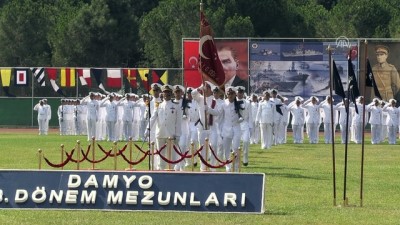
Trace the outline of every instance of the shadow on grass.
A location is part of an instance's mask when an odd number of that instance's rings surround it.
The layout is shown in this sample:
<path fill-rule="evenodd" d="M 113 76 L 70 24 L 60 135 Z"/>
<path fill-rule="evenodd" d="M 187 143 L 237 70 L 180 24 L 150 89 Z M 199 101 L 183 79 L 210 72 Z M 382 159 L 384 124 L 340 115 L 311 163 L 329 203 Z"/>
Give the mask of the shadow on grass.
<path fill-rule="evenodd" d="M 282 173 L 264 173 L 268 176 L 276 176 L 289 178 L 304 179 L 321 180 L 328 180 L 326 179 L 320 178 L 308 176 L 306 176 L 298 174 Z"/>
<path fill-rule="evenodd" d="M 264 213 L 264 215 L 269 215 L 284 216 L 289 214 L 286 212 L 276 211 L 272 211 L 266 210 Z"/>

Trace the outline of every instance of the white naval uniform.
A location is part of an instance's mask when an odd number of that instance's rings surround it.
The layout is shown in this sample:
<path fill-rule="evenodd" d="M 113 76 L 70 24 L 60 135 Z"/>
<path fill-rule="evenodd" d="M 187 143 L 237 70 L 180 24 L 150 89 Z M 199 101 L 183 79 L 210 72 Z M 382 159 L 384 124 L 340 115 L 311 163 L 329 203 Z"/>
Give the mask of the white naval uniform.
<path fill-rule="evenodd" d="M 335 109 L 337 105 L 333 105 L 329 104 L 326 100 L 322 102 L 321 107 L 322 112 L 321 115 L 324 127 L 324 138 L 325 144 L 329 144 L 332 143 L 332 132 L 335 133 L 337 114 Z M 331 105 L 333 108 L 333 132 L 332 129 L 332 124 L 331 109 Z"/>
<path fill-rule="evenodd" d="M 86 132 L 87 126 L 86 122 L 87 114 L 87 109 L 86 105 L 76 105 L 75 107 L 76 125 L 75 123 L 76 129 L 76 134 L 79 135 L 86 135 L 87 131 Z"/>
<path fill-rule="evenodd" d="M 187 114 L 189 122 L 189 129 L 188 140 L 187 145 L 191 148 L 192 148 L 191 143 L 193 143 L 193 152 L 197 151 L 199 148 L 199 143 L 197 126 L 201 126 L 200 121 L 199 107 L 197 102 L 193 100 L 188 103 L 189 107 L 187 111 Z M 185 166 L 191 165 L 190 164 L 191 159 L 186 159 L 186 163 Z M 198 162 L 197 161 L 197 157 L 194 157 L 194 163 Z"/>
<path fill-rule="evenodd" d="M 274 119 L 273 126 L 273 144 L 276 145 L 281 144 L 283 139 L 284 138 L 280 136 L 281 132 L 280 128 L 281 129 L 282 128 L 281 125 L 283 115 L 282 115 L 279 113 L 275 113 L 273 119 Z M 280 99 L 275 98 L 271 98 L 269 99 L 275 103 L 275 105 L 281 105 L 282 103 Z"/>
<path fill-rule="evenodd" d="M 297 144 L 302 143 L 303 143 L 304 136 L 303 134 L 305 119 L 305 110 L 301 105 L 297 106 L 294 101 L 288 106 L 290 112 L 292 115 L 291 126 L 292 124 L 293 142 Z"/>
<path fill-rule="evenodd" d="M 251 131 L 250 129 L 251 139 L 250 143 L 253 144 L 258 144 L 259 142 L 260 136 L 260 132 L 259 125 L 260 124 L 256 123 L 256 116 L 258 108 L 258 102 L 253 102 L 252 100 L 251 105 L 252 121 L 251 121 L 253 125 Z"/>
<path fill-rule="evenodd" d="M 353 135 L 355 144 L 356 143 L 357 144 L 363 143 L 362 142 L 363 126 L 362 128 L 363 120 L 362 118 L 363 114 L 363 104 L 358 103 L 357 102 L 356 107 L 357 105 L 358 115 L 355 110 L 353 112 L 352 123 L 354 135 Z M 367 120 L 367 112 L 365 115 L 365 123 Z"/>
<path fill-rule="evenodd" d="M 210 116 L 219 116 L 219 110 L 212 106 L 213 101 L 215 101 L 212 95 L 205 98 L 207 100 L 204 105 L 204 97 L 197 90 L 193 90 L 192 93 L 193 100 L 191 101 L 196 101 L 198 105 L 198 110 L 200 121 L 197 126 L 198 134 L 198 138 L 200 145 L 204 145 L 206 137 L 209 139 L 209 144 L 212 145 L 212 148 L 215 149 L 217 139 L 216 138 L 218 134 L 217 128 L 214 124 L 210 124 Z M 200 153 L 204 160 L 208 160 L 206 156 L 205 146 Z M 210 158 L 211 164 L 215 163 L 215 157 L 211 154 L 207 153 L 209 158 Z M 200 170 L 205 172 L 206 166 L 201 162 Z M 207 113 L 207 124 L 204 122 L 206 121 L 205 116 L 206 116 L 205 109 L 205 104 L 208 106 Z M 217 105 L 215 102 L 215 106 Z"/>
<path fill-rule="evenodd" d="M 367 111 L 371 113 L 370 114 L 369 122 L 371 126 L 371 143 L 374 144 L 379 144 L 381 140 L 381 138 L 380 134 L 382 130 L 381 126 L 382 124 L 382 109 L 379 105 L 377 106 L 374 105 L 374 103 L 370 103 L 367 107 Z"/>
<path fill-rule="evenodd" d="M 132 101 L 124 100 L 120 102 L 119 101 L 118 106 L 122 106 L 122 120 L 123 140 L 127 141 L 130 139 L 128 138 L 133 138 L 133 126 L 134 114 L 134 110 L 136 106 L 136 102 Z"/>
<path fill-rule="evenodd" d="M 252 129 L 253 125 L 252 121 L 253 121 L 252 117 L 251 104 L 248 100 L 244 99 L 238 99 L 238 101 L 244 101 L 241 105 L 242 110 L 240 110 L 241 115 L 244 121 L 240 122 L 241 132 L 241 138 L 243 146 L 242 150 L 243 150 L 242 162 L 244 163 L 248 163 L 248 158 L 250 139 L 250 130 Z"/>
<path fill-rule="evenodd" d="M 273 124 L 274 120 L 273 119 L 276 112 L 276 107 L 274 102 L 269 100 L 264 100 L 259 103 L 256 118 L 256 122 L 260 124 L 261 138 L 261 148 L 264 149 L 270 149 L 273 143 Z"/>
<path fill-rule="evenodd" d="M 106 129 L 107 137 L 107 141 L 117 141 L 116 136 L 116 127 L 115 127 L 117 120 L 117 105 L 115 101 L 109 101 L 108 99 L 104 99 L 100 104 L 100 107 L 105 107 L 106 113 L 105 119 L 106 123 Z"/>
<path fill-rule="evenodd" d="M 86 119 L 87 127 L 87 131 L 88 141 L 90 141 L 93 137 L 96 138 L 96 124 L 99 118 L 99 102 L 96 100 L 88 98 L 89 97 L 85 98 L 81 101 L 81 104 L 86 106 L 87 110 Z"/>
<path fill-rule="evenodd" d="M 312 100 L 306 100 L 301 106 L 307 110 L 306 119 L 306 126 L 307 132 L 309 139 L 310 144 L 314 144 L 318 143 L 318 139 L 320 120 L 320 105 L 315 104 L 315 105 L 310 102 Z"/>
<path fill-rule="evenodd" d="M 49 126 L 49 122 L 51 119 L 52 114 L 51 107 L 49 104 L 44 104 L 44 106 L 47 110 L 47 114 L 48 116 L 46 122 L 45 121 L 44 134 L 46 135 L 48 134 Z"/>
<path fill-rule="evenodd" d="M 38 103 L 38 104 L 35 105 L 33 109 L 38 112 L 37 120 L 38 120 L 39 131 L 39 135 L 47 135 L 46 130 L 46 122 L 48 118 L 48 108 L 43 105 L 43 106 Z"/>
<path fill-rule="evenodd" d="M 64 135 L 68 134 L 66 132 L 66 126 L 65 115 L 67 108 L 66 110 L 66 105 L 60 105 L 58 108 L 57 112 L 59 123 L 59 124 L 60 135 Z"/>
<path fill-rule="evenodd" d="M 400 111 L 398 108 L 387 105 L 386 104 L 383 108 L 383 110 L 385 113 L 386 111 L 388 115 L 385 122 L 386 125 L 388 130 L 388 140 L 389 144 L 396 144 L 397 135 L 399 123 L 399 119 Z"/>
<path fill-rule="evenodd" d="M 341 143 L 344 144 L 345 144 L 346 140 L 346 136 L 348 132 L 349 132 L 352 125 L 352 123 L 351 125 L 352 119 L 350 118 L 350 114 L 351 116 L 353 110 L 350 104 L 349 109 L 350 113 L 349 111 L 348 125 L 345 124 L 347 123 L 347 114 L 344 103 L 342 102 L 341 102 L 336 105 L 335 110 L 339 111 L 339 119 L 338 121 L 340 126 L 341 134 Z M 346 132 L 346 126 L 348 128 Z M 347 138 L 349 139 L 350 137 L 348 136 Z"/>
<path fill-rule="evenodd" d="M 174 138 L 178 141 L 181 134 L 182 111 L 179 105 L 172 102 L 173 101 L 167 101 L 165 100 L 157 106 L 154 110 L 151 116 L 149 125 L 149 129 L 155 125 L 156 126 L 155 133 L 156 140 L 158 150 L 167 143 L 168 138 Z M 167 168 L 167 162 L 160 158 L 158 169 L 163 170 Z M 160 152 L 166 158 L 168 158 L 168 153 L 166 148 Z M 173 160 L 172 158 L 168 160 Z"/>
<path fill-rule="evenodd" d="M 235 111 L 235 107 L 234 102 L 231 102 L 227 99 L 225 99 L 220 108 L 221 124 L 221 133 L 223 141 L 223 146 L 225 154 L 225 158 L 229 160 L 231 151 L 237 155 L 240 144 L 241 133 L 242 133 L 240 125 L 239 116 L 237 112 Z M 234 171 L 238 171 L 239 163 L 240 163 L 239 158 L 240 157 L 236 157 L 235 162 L 235 166 Z M 231 164 L 226 164 L 226 171 L 230 172 L 231 168 Z"/>

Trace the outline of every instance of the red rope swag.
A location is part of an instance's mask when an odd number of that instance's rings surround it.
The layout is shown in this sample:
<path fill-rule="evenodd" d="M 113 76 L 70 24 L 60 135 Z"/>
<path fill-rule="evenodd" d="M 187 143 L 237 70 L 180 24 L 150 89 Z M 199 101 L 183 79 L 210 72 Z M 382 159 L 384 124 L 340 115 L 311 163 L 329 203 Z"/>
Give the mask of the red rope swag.
<path fill-rule="evenodd" d="M 168 163 L 173 164 L 179 163 L 187 158 L 191 158 L 198 155 L 202 163 L 208 167 L 213 168 L 220 168 L 225 166 L 233 162 L 233 159 L 224 161 L 218 158 L 213 148 L 210 145 L 209 148 L 214 158 L 218 161 L 218 165 L 211 165 L 201 154 L 201 152 L 204 148 L 203 144 L 198 150 L 189 155 L 190 151 L 181 152 L 183 151 L 177 145 L 173 144 L 172 147 L 176 154 L 179 156 L 178 159 L 170 159 L 162 152 L 166 149 L 167 145 L 166 143 L 157 150 L 154 150 L 154 153 L 151 153 L 150 150 L 145 151 L 140 147 L 136 144 L 134 144 L 138 150 L 140 152 L 144 155 L 136 161 L 131 161 L 124 153 L 127 148 L 128 144 L 127 142 L 121 149 L 117 149 L 114 154 L 113 149 L 106 151 L 98 142 L 97 145 L 100 150 L 104 155 L 99 159 L 90 159 L 90 155 L 91 145 L 89 145 L 85 152 L 80 146 L 80 150 L 75 148 L 70 151 L 70 153 L 66 152 L 64 153 L 67 157 L 64 161 L 58 164 L 50 162 L 46 157 L 43 157 L 46 163 L 50 166 L 56 168 L 64 167 L 66 165 L 70 162 L 76 163 L 86 161 L 93 164 L 102 162 L 109 157 L 116 157 L 121 156 L 124 160 L 126 162 L 131 165 L 137 165 L 145 160 L 147 156 L 158 155 L 163 160 Z M 75 150 L 80 151 L 82 156 L 78 159 L 74 159 L 73 157 L 76 151 Z"/>

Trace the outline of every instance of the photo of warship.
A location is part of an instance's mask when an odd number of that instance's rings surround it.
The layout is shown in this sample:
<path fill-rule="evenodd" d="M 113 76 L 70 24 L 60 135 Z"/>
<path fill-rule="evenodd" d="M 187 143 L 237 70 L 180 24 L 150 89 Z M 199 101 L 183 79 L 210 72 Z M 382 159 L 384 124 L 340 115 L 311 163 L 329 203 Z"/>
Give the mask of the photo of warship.
<path fill-rule="evenodd" d="M 305 82 L 309 76 L 309 74 L 302 72 L 296 69 L 295 64 L 295 62 L 293 61 L 289 70 L 285 71 L 283 75 L 284 79 L 284 80 L 291 81 Z M 301 62 L 299 67 L 304 70 L 309 68 L 310 67 L 308 63 L 304 62 Z"/>
<path fill-rule="evenodd" d="M 288 57 L 302 57 L 319 56 L 323 57 L 323 52 L 318 51 L 313 49 L 306 49 L 302 46 L 304 45 L 300 45 L 289 51 L 284 51 L 282 52 L 282 56 L 287 58 Z"/>
<path fill-rule="evenodd" d="M 280 92 L 292 92 L 293 88 L 299 83 L 298 81 L 294 81 L 286 80 L 285 77 L 278 73 L 274 71 L 270 62 L 269 62 L 266 69 L 263 70 L 259 72 L 254 76 L 252 78 L 255 84 L 264 84 L 261 86 L 265 87 L 278 89 L 277 90 Z M 264 91 L 262 90 L 257 90 L 258 93 Z"/>
<path fill-rule="evenodd" d="M 262 49 L 261 51 L 260 49 L 260 54 L 266 56 L 278 56 L 279 54 L 279 53 L 274 51 L 270 49 Z"/>

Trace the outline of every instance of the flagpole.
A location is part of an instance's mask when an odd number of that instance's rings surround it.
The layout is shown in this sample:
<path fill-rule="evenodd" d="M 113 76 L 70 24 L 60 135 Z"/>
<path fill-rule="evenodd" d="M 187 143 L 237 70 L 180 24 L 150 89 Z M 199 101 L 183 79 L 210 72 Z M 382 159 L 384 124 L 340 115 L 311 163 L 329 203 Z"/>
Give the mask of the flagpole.
<path fill-rule="evenodd" d="M 361 166 L 360 185 L 360 207 L 364 206 L 363 205 L 363 184 L 364 178 L 363 180 L 364 174 L 364 163 L 365 143 L 364 145 L 365 137 L 365 112 L 365 105 L 366 87 L 366 83 L 365 76 L 367 72 L 367 68 L 368 44 L 367 40 L 365 40 L 364 43 L 365 52 L 364 61 L 365 65 L 364 66 L 364 76 L 361 76 L 365 79 L 363 79 L 364 83 L 363 88 L 363 94 L 364 96 L 363 101 L 363 105 L 362 132 L 362 142 L 361 161 Z"/>
<path fill-rule="evenodd" d="M 350 99 L 349 101 L 350 95 L 350 87 L 349 80 L 350 79 L 348 79 L 347 85 L 347 100 L 345 99 L 344 103 L 346 114 L 346 126 L 345 130 L 346 134 L 345 139 L 345 153 L 344 172 L 344 178 L 343 197 L 343 206 L 347 206 L 348 204 L 347 195 L 347 177 L 348 157 L 348 138 L 349 124 L 350 104 Z M 348 71 L 348 77 L 349 78 L 349 70 L 349 66 L 351 66 L 348 60 L 348 68 L 347 73 Z M 350 52 L 348 57 L 350 57 Z"/>
<path fill-rule="evenodd" d="M 332 62 L 332 49 L 329 45 L 328 47 L 329 58 L 330 78 L 329 89 L 331 100 L 330 108 L 331 114 L 331 126 L 332 142 L 331 140 L 332 146 L 332 164 L 333 184 L 333 205 L 336 206 L 336 177 L 335 158 L 335 134 L 334 125 L 333 106 L 333 95 L 332 86 L 333 80 L 332 75 L 333 77 Z"/>
<path fill-rule="evenodd" d="M 202 82 L 203 89 L 202 92 L 203 90 L 202 96 L 203 94 L 203 101 L 205 107 L 207 105 L 205 93 L 207 88 L 206 89 L 206 84 L 204 79 L 203 76 L 203 71 L 204 70 L 200 69 Z M 202 26 L 201 21 L 202 23 L 202 19 L 201 15 L 203 12 L 203 1 L 201 0 L 200 5 L 200 16 L 199 14 L 200 20 L 199 33 L 201 37 L 202 32 L 201 30 Z M 205 109 L 204 112 L 204 129 L 207 130 L 208 130 L 208 126 L 207 113 Z M 199 60 L 199 65 L 202 66 L 201 60 L 202 62 L 202 58 L 200 55 Z M 202 47 L 200 44 L 200 40 L 199 42 L 199 46 L 200 48 Z"/>

